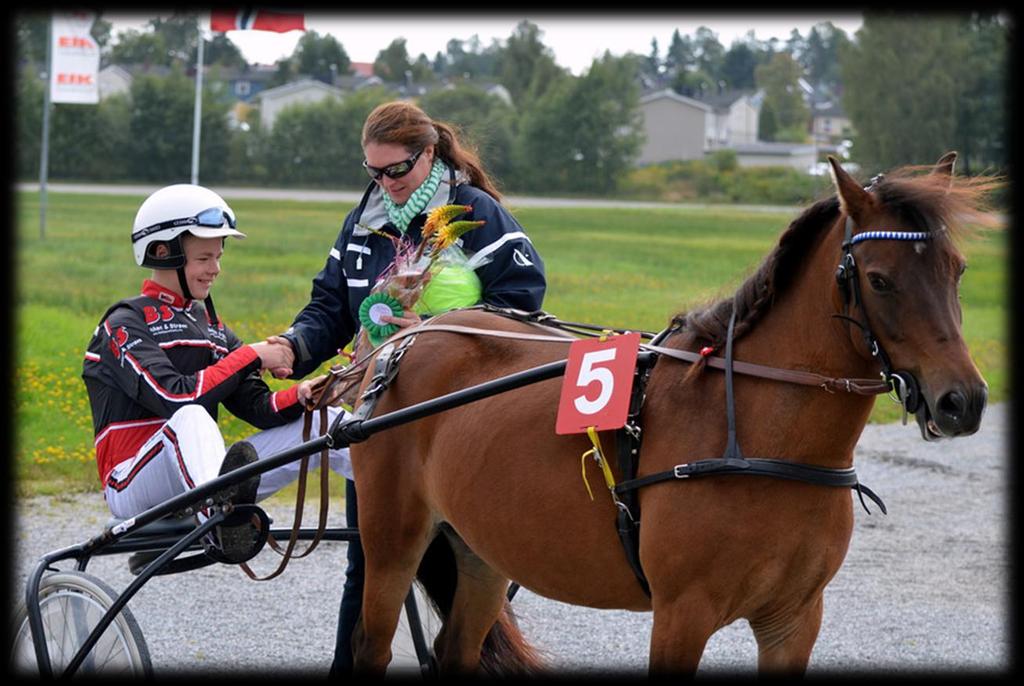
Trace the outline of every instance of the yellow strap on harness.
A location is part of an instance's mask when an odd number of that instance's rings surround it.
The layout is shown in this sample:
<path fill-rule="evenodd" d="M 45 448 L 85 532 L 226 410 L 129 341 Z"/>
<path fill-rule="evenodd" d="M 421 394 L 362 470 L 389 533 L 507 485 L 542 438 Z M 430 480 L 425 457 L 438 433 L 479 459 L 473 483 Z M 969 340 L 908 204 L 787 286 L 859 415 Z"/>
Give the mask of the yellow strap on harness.
<path fill-rule="evenodd" d="M 616 499 L 614 493 L 615 482 L 609 466 L 603 454 L 595 427 L 592 426 L 587 428 L 587 433 L 591 440 L 593 445 L 592 449 L 585 452 L 581 458 L 581 468 L 583 480 L 591 500 L 593 501 L 593 495 L 586 474 L 586 458 L 592 455 L 602 470 L 607 486 L 612 493 L 613 500 Z M 599 338 L 601 342 L 606 341 L 611 334 L 615 333 L 611 330 L 605 328 Z"/>
<path fill-rule="evenodd" d="M 594 447 L 583 454 L 581 460 L 582 476 L 589 495 L 591 500 L 593 500 L 592 492 L 586 474 L 586 457 L 592 456 L 601 468 L 603 473 L 606 484 L 610 491 L 613 491 L 615 484 L 614 478 L 606 459 L 604 457 L 600 444 L 598 435 L 594 427 L 588 427 L 587 433 L 591 440 Z"/>

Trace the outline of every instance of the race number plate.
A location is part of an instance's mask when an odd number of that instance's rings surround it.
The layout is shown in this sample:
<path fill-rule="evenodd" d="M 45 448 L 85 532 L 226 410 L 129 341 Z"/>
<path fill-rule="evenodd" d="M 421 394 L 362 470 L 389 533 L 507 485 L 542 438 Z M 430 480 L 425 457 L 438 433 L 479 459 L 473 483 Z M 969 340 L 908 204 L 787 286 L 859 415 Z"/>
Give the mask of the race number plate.
<path fill-rule="evenodd" d="M 575 341 L 570 346 L 565 374 L 561 391 L 556 427 L 556 434 L 585 433 L 590 426 L 602 431 L 621 428 L 626 422 L 640 339 L 640 333 L 629 333 L 610 337 L 606 340 L 586 339 Z"/>

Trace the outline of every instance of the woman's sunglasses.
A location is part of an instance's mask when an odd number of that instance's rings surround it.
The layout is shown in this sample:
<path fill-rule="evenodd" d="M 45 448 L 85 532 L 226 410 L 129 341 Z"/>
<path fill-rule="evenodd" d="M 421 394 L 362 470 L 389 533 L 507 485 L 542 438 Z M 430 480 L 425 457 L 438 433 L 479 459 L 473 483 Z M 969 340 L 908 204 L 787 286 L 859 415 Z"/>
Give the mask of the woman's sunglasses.
<path fill-rule="evenodd" d="M 418 159 L 425 150 L 422 149 L 406 160 L 381 168 L 370 166 L 366 160 L 363 161 L 362 165 L 370 177 L 376 181 L 380 181 L 382 174 L 392 179 L 397 179 L 402 177 L 409 173 L 415 165 Z"/>

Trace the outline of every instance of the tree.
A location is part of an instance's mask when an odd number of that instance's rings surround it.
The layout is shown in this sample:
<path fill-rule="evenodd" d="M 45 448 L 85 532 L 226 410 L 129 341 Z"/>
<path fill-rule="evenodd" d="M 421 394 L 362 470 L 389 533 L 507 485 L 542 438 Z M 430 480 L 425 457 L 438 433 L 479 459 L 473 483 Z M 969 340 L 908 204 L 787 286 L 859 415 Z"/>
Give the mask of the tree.
<path fill-rule="evenodd" d="M 43 65 L 46 61 L 48 26 L 50 18 L 50 13 L 26 13 L 16 15 L 14 26 L 16 53 L 19 62 L 30 62 Z M 91 29 L 90 34 L 96 42 L 102 53 L 109 41 L 112 25 L 101 16 L 97 16 Z"/>
<path fill-rule="evenodd" d="M 790 140 L 797 142 L 806 139 L 810 118 L 810 112 L 804 101 L 798 81 L 802 74 L 802 68 L 787 52 L 774 53 L 769 63 L 757 67 L 755 71 L 756 86 L 765 90 L 764 106 L 770 107 L 774 115 L 776 127 L 775 136 L 776 140 Z M 788 135 L 783 137 L 784 130 Z"/>
<path fill-rule="evenodd" d="M 670 74 L 678 74 L 691 68 L 695 68 L 696 64 L 695 49 L 692 41 L 689 36 L 684 37 L 680 35 L 679 30 L 675 29 L 672 36 L 669 47 L 666 54 L 665 63 L 666 72 Z"/>
<path fill-rule="evenodd" d="M 446 47 L 446 53 L 442 56 L 439 65 L 435 65 L 435 73 L 439 76 L 443 76 L 459 78 L 490 78 L 496 76 L 498 57 L 502 49 L 499 41 L 494 39 L 489 47 L 483 48 L 479 36 L 475 34 L 467 41 L 456 39 L 449 40 Z"/>
<path fill-rule="evenodd" d="M 758 130 L 758 136 L 761 140 L 771 142 L 775 141 L 778 128 L 777 121 L 771 103 L 766 101 L 762 104 L 759 115 Z"/>
<path fill-rule="evenodd" d="M 755 87 L 754 72 L 759 63 L 758 55 L 748 42 L 734 41 L 724 56 L 721 75 L 723 79 L 732 89 L 751 89 Z"/>
<path fill-rule="evenodd" d="M 341 43 L 331 34 L 321 35 L 315 31 L 308 30 L 301 37 L 292 55 L 294 66 L 298 73 L 308 74 L 321 81 L 333 84 L 333 76 L 338 75 L 345 75 L 351 71 L 351 60 Z"/>
<path fill-rule="evenodd" d="M 18 179 L 39 178 L 40 168 L 42 119 L 44 91 L 44 81 L 38 78 L 37 66 L 28 65 L 19 70 L 16 84 L 14 132 L 16 144 L 16 175 Z"/>
<path fill-rule="evenodd" d="M 717 85 L 713 78 L 702 70 L 687 70 L 686 71 L 678 72 L 673 79 L 671 86 L 674 91 L 680 94 L 691 98 L 700 99 L 706 95 L 715 92 Z"/>
<path fill-rule="evenodd" d="M 49 15 L 44 13 L 18 14 L 15 24 L 15 33 L 17 54 L 19 61 L 45 65 L 47 52 L 47 40 Z"/>
<path fill-rule="evenodd" d="M 433 70 L 431 62 L 424 53 L 421 53 L 417 59 L 411 64 L 411 75 L 413 82 L 417 83 L 432 82 L 437 82 L 437 76 Z"/>
<path fill-rule="evenodd" d="M 271 88 L 283 85 L 295 79 L 298 73 L 293 52 L 293 56 L 282 58 L 275 62 L 276 70 L 274 74 L 268 82 L 267 87 Z"/>
<path fill-rule="evenodd" d="M 164 66 L 168 66 L 171 61 L 170 54 L 164 37 L 151 31 L 141 31 L 134 29 L 129 29 L 118 33 L 116 43 L 110 48 L 109 62 L 116 64 L 140 64 Z"/>
<path fill-rule="evenodd" d="M 498 57 L 497 72 L 500 82 L 509 92 L 517 108 L 526 107 L 529 101 L 541 97 L 564 72 L 556 63 L 553 51 L 542 43 L 541 38 L 543 32 L 534 24 L 524 19 L 518 24 Z"/>
<path fill-rule="evenodd" d="M 950 15 L 924 17 L 905 14 L 867 13 L 856 43 L 852 43 L 841 57 L 842 82 L 846 85 L 842 102 L 856 132 L 852 155 L 864 168 L 874 171 L 910 163 L 922 164 L 936 160 L 955 143 L 957 134 L 958 99 L 966 87 L 960 80 L 971 76 L 963 70 L 964 49 L 962 28 L 963 18 Z"/>
<path fill-rule="evenodd" d="M 204 65 L 219 65 L 232 68 L 247 69 L 248 64 L 238 47 L 223 33 L 217 33 L 204 45 Z"/>
<path fill-rule="evenodd" d="M 793 28 L 790 33 L 790 37 L 785 41 L 785 51 L 790 53 L 792 57 L 800 62 L 806 67 L 805 57 L 808 49 L 808 40 L 803 38 L 798 29 Z"/>
<path fill-rule="evenodd" d="M 519 175 L 525 189 L 545 192 L 606 193 L 613 191 L 622 175 L 632 166 L 642 139 L 637 78 L 643 58 L 635 55 L 614 57 L 606 53 L 600 60 L 596 60 L 582 77 L 570 77 L 557 82 L 523 113 L 517 147 Z"/>
<path fill-rule="evenodd" d="M 957 82 L 963 87 L 957 101 L 956 146 L 961 155 L 960 160 L 965 173 L 984 168 L 1003 170 L 1007 164 L 1006 127 L 1006 95 L 1008 91 L 1008 27 L 997 17 L 976 14 L 964 21 L 960 29 L 963 46 L 962 59 L 957 60 L 962 70 Z"/>
<path fill-rule="evenodd" d="M 849 43 L 849 39 L 844 31 L 836 27 L 830 22 L 823 22 L 812 26 L 804 48 L 797 60 L 803 65 L 808 81 L 815 87 L 834 93 L 840 89 L 841 82 L 839 68 L 839 52 Z"/>
<path fill-rule="evenodd" d="M 111 47 L 106 62 L 117 64 L 143 64 L 163 66 L 181 65 L 190 69 L 196 64 L 198 56 L 198 40 L 201 22 L 198 13 L 173 13 L 165 17 L 157 17 L 149 21 L 144 30 L 129 29 L 118 33 L 117 42 Z M 245 68 L 247 64 L 238 47 L 222 33 L 217 33 L 204 44 L 204 64 L 238 68 Z"/>
<path fill-rule="evenodd" d="M 651 50 L 644 64 L 644 72 L 652 77 L 656 77 L 663 71 L 663 62 L 659 54 L 659 46 L 656 38 L 652 38 L 651 43 Z"/>
<path fill-rule="evenodd" d="M 451 89 L 437 89 L 419 99 L 418 105 L 435 120 L 447 122 L 459 126 L 460 138 L 476 149 L 488 172 L 505 183 L 512 179 L 515 114 L 515 110 L 502 99 L 466 82 Z"/>
<path fill-rule="evenodd" d="M 180 68 L 167 77 L 139 75 L 133 80 L 130 92 L 132 107 L 126 135 L 117 138 L 126 142 L 127 170 L 131 178 L 147 181 L 188 178 L 191 162 L 195 89 L 193 80 L 186 77 Z M 201 169 L 204 180 L 217 180 L 223 173 L 228 153 L 227 104 L 204 92 L 201 120 Z"/>
<path fill-rule="evenodd" d="M 701 26 L 696 30 L 694 41 L 697 68 L 706 74 L 716 83 L 720 80 L 725 50 L 714 32 L 706 26 Z"/>
<path fill-rule="evenodd" d="M 406 72 L 411 70 L 411 65 L 406 46 L 406 38 L 396 38 L 384 49 L 379 52 L 373 66 L 373 73 L 386 82 L 404 82 L 406 78 Z"/>
<path fill-rule="evenodd" d="M 384 88 L 372 87 L 359 90 L 340 101 L 332 97 L 313 104 L 298 104 L 285 108 L 278 116 L 264 148 L 268 183 L 288 184 L 306 184 L 337 187 L 364 188 L 369 180 L 361 165 L 362 159 L 361 132 L 364 121 L 373 108 L 392 98 Z"/>
<path fill-rule="evenodd" d="M 827 47 L 817 25 L 811 28 L 806 43 L 806 48 L 801 60 L 810 83 L 816 86 L 822 82 L 827 65 Z"/>

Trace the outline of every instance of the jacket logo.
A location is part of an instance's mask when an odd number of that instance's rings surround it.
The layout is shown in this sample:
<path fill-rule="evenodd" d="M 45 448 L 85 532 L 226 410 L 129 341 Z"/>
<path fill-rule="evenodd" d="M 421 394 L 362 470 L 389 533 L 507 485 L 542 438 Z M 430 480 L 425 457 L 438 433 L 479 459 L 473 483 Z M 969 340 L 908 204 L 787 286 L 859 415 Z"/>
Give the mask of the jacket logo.
<path fill-rule="evenodd" d="M 158 309 L 152 306 L 145 306 L 143 309 L 146 325 L 151 325 L 159 321 L 170 321 L 174 316 L 173 311 L 166 305 L 161 305 Z"/>
<path fill-rule="evenodd" d="M 534 264 L 526 254 L 521 251 L 517 248 L 514 248 L 513 253 L 513 261 L 518 265 L 522 267 L 527 267 L 534 266 Z"/>
<path fill-rule="evenodd" d="M 109 346 L 116 359 L 120 359 L 122 353 L 122 349 L 128 341 L 128 334 L 125 328 L 123 326 L 114 331 L 109 342 Z"/>

